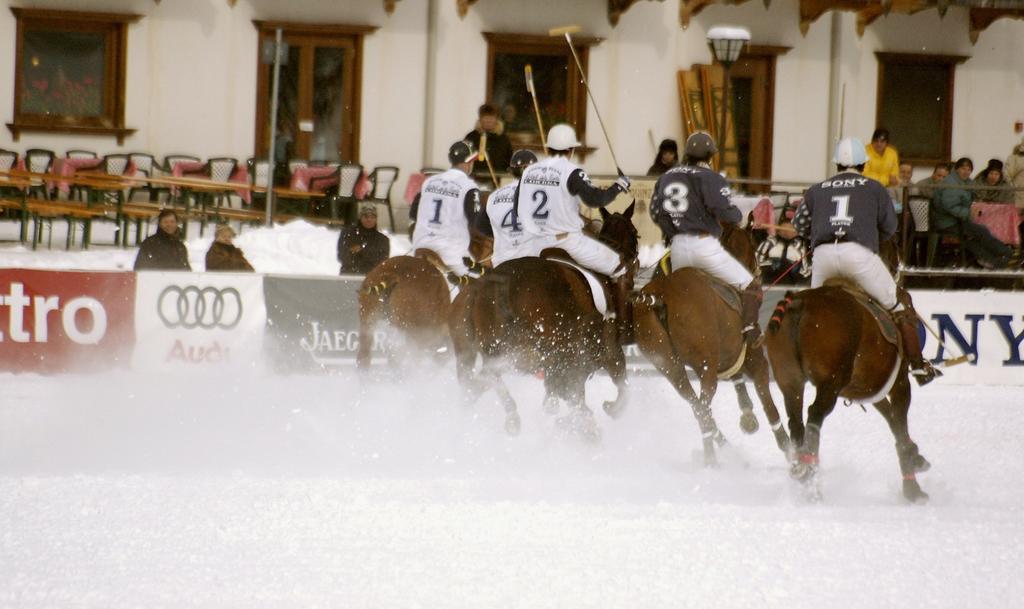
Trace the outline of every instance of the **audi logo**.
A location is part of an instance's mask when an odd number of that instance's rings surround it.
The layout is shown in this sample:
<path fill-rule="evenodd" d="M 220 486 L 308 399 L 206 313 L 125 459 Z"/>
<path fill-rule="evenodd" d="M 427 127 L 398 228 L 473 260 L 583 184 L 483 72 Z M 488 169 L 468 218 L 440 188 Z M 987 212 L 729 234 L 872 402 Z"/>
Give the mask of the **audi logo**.
<path fill-rule="evenodd" d="M 202 329 L 232 329 L 241 321 L 243 307 L 239 292 L 234 287 L 222 288 L 189 286 L 185 287 L 172 285 L 165 288 L 158 298 L 157 311 L 161 320 L 167 328 Z"/>

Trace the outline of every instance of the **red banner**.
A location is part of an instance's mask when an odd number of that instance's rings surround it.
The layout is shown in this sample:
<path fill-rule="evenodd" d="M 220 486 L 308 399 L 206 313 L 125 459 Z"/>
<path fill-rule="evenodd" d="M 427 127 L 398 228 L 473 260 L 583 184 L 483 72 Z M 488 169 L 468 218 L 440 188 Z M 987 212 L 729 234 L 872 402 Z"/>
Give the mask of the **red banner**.
<path fill-rule="evenodd" d="M 65 272 L 18 269 L 0 269 L 0 370 L 19 372 L 65 372 L 92 371 L 130 365 L 134 335 L 135 275 L 129 272 Z"/>

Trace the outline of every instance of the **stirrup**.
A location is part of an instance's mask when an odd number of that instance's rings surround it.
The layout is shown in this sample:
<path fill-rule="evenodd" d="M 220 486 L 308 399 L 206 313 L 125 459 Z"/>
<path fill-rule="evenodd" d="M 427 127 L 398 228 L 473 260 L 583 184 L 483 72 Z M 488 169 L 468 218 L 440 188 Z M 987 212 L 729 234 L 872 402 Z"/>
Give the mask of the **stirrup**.
<path fill-rule="evenodd" d="M 749 347 L 754 348 L 760 348 L 764 341 L 764 336 L 757 324 L 752 324 L 743 328 L 742 332 L 743 336 Z"/>
<path fill-rule="evenodd" d="M 912 367 L 910 371 L 911 374 L 915 379 L 919 386 L 923 386 L 931 382 L 936 378 L 943 376 L 943 372 L 940 370 L 935 368 L 930 362 L 924 361 L 922 366 L 918 367 Z"/>

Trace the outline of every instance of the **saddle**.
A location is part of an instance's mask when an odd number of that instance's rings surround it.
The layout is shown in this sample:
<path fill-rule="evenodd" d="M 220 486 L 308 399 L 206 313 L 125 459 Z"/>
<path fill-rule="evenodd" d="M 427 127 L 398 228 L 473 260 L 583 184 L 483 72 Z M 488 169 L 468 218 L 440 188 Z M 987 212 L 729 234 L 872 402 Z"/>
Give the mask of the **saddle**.
<path fill-rule="evenodd" d="M 579 272 L 584 278 L 589 287 L 595 308 L 605 317 L 610 316 L 609 305 L 612 300 L 612 293 L 608 278 L 584 267 L 575 261 L 563 248 L 546 248 L 539 253 L 541 258 L 567 266 Z"/>
<path fill-rule="evenodd" d="M 875 320 L 883 337 L 891 344 L 902 350 L 899 337 L 899 332 L 891 312 L 875 301 L 856 283 L 846 278 L 836 277 L 825 280 L 824 287 L 831 287 L 841 289 L 850 295 L 870 313 Z"/>

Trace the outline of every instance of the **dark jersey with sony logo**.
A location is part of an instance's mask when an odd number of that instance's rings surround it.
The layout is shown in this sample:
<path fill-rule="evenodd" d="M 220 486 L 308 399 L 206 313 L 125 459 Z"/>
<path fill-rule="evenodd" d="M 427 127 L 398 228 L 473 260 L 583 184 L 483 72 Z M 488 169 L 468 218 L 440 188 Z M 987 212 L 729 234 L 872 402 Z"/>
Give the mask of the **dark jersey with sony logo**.
<path fill-rule="evenodd" d="M 793 226 L 802 236 L 809 237 L 812 246 L 835 242 L 857 242 L 877 254 L 880 239 L 887 240 L 895 234 L 897 223 L 894 207 L 886 189 L 877 181 L 867 178 L 856 172 L 843 172 L 809 188 L 794 217 Z"/>
<path fill-rule="evenodd" d="M 719 238 L 722 232 L 720 222 L 739 223 L 742 219 L 742 212 L 729 202 L 730 189 L 724 177 L 705 166 L 677 166 L 664 173 L 655 184 L 650 209 L 652 219 L 661 229 L 666 241 L 678 234 L 709 234 Z"/>

